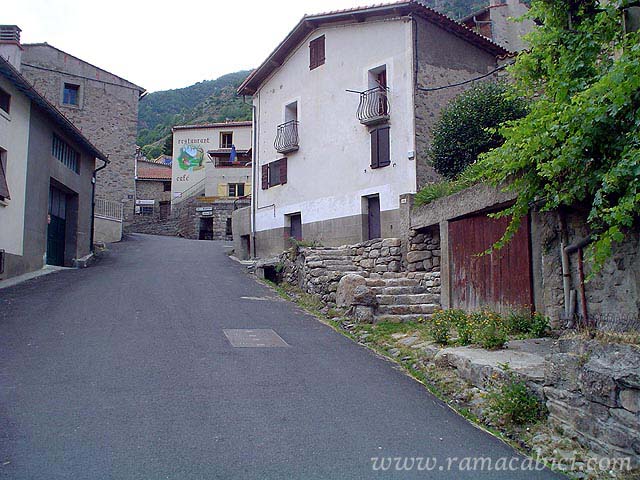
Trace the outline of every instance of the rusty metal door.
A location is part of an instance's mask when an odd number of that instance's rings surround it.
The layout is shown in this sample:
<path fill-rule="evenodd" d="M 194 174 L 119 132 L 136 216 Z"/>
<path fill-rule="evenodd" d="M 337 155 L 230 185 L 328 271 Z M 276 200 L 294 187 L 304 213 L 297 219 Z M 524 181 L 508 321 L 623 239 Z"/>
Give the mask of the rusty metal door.
<path fill-rule="evenodd" d="M 500 312 L 505 312 L 515 307 L 526 306 L 530 308 L 533 302 L 529 217 L 523 218 L 520 229 L 508 244 L 488 255 L 481 255 L 501 238 L 509 222 L 508 218 L 493 219 L 482 214 L 449 222 L 449 237 L 452 287 L 451 298 L 453 307 L 471 311 L 484 307 Z"/>

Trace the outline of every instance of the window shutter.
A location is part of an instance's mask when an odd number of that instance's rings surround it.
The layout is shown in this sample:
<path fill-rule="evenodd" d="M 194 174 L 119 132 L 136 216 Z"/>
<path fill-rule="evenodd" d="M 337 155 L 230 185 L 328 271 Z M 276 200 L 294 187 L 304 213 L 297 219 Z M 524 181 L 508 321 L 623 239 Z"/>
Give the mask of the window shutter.
<path fill-rule="evenodd" d="M 218 186 L 217 193 L 219 197 L 224 197 L 228 196 L 228 185 L 225 183 L 219 183 Z"/>
<path fill-rule="evenodd" d="M 0 197 L 2 197 L 6 199 L 10 199 L 10 195 L 7 182 L 3 164 L 1 157 L 0 160 Z"/>
<path fill-rule="evenodd" d="M 325 36 L 323 35 L 317 39 L 318 46 L 317 51 L 317 66 L 321 65 L 325 63 Z"/>
<path fill-rule="evenodd" d="M 269 172 L 269 168 L 268 164 L 264 164 L 266 165 L 262 165 L 261 178 L 261 186 L 262 190 L 265 190 L 269 188 L 269 184 L 268 180 L 269 178 L 268 174 Z"/>
<path fill-rule="evenodd" d="M 382 167 L 390 165 L 390 149 L 389 126 L 384 128 L 378 129 L 378 166 Z"/>
<path fill-rule="evenodd" d="M 316 51 L 316 46 L 314 41 L 313 41 L 309 43 L 310 55 L 310 61 L 309 66 L 310 70 L 315 68 L 317 65 Z"/>
<path fill-rule="evenodd" d="M 279 160 L 280 178 L 280 184 L 286 184 L 287 182 L 287 159 L 286 157 Z"/>
<path fill-rule="evenodd" d="M 379 168 L 378 139 L 378 130 L 376 129 L 370 132 L 371 138 L 371 168 Z"/>

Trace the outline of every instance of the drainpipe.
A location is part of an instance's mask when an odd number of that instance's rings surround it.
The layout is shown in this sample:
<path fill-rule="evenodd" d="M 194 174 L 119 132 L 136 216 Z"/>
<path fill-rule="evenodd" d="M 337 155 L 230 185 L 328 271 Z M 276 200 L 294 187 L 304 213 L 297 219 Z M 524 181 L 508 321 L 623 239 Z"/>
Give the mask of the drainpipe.
<path fill-rule="evenodd" d="M 568 256 L 576 252 L 578 253 L 578 270 L 579 284 L 580 306 L 580 313 L 586 324 L 589 324 L 585 286 L 584 263 L 584 248 L 594 241 L 591 236 L 589 236 L 571 245 L 567 246 L 564 250 Z"/>
<path fill-rule="evenodd" d="M 90 242 L 90 252 L 93 253 L 94 251 L 94 239 L 95 217 L 95 195 L 96 175 L 98 171 L 105 169 L 110 162 L 108 159 L 99 159 L 104 162 L 102 166 L 95 169 L 92 174 L 92 200 L 91 219 Z"/>
<path fill-rule="evenodd" d="M 562 270 L 563 289 L 564 297 L 564 311 L 565 321 L 572 322 L 572 314 L 573 308 L 571 302 L 571 276 L 569 262 L 569 256 L 565 248 L 567 245 L 567 236 L 565 220 L 561 212 L 558 211 L 557 216 L 560 233 L 560 250 Z"/>
<path fill-rule="evenodd" d="M 258 145 L 258 120 L 257 118 L 258 110 L 255 104 L 252 104 L 253 136 L 252 180 L 251 212 L 250 219 L 250 232 L 251 244 L 249 253 L 252 258 L 256 258 L 256 239 L 255 222 L 257 198 L 257 166 L 259 162 Z"/>

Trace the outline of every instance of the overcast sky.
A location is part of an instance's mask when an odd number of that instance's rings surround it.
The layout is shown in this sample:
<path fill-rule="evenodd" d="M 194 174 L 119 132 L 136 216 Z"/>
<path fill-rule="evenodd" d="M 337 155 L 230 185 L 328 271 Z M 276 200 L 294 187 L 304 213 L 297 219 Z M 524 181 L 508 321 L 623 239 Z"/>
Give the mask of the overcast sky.
<path fill-rule="evenodd" d="M 22 30 L 22 43 L 45 42 L 131 81 L 151 91 L 184 87 L 205 79 L 214 79 L 224 74 L 244 69 L 250 69 L 258 66 L 295 25 L 305 13 L 317 13 L 379 2 L 375 0 L 240 0 L 230 1 L 182 0 L 167 2 L 144 0 L 111 0 L 104 2 L 81 0 L 1 0 L 0 24 L 17 24 Z"/>

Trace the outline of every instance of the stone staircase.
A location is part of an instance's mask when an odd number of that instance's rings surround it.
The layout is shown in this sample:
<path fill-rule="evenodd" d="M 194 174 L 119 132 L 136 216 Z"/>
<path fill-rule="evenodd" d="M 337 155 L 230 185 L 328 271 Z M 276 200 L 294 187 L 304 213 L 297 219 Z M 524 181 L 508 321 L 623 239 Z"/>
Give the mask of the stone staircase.
<path fill-rule="evenodd" d="M 398 323 L 430 318 L 439 307 L 439 277 L 431 274 L 411 273 L 404 272 L 396 273 L 389 272 L 382 275 L 371 274 L 366 280 L 366 284 L 376 295 L 378 305 L 374 313 L 375 322 L 393 322 Z"/>

